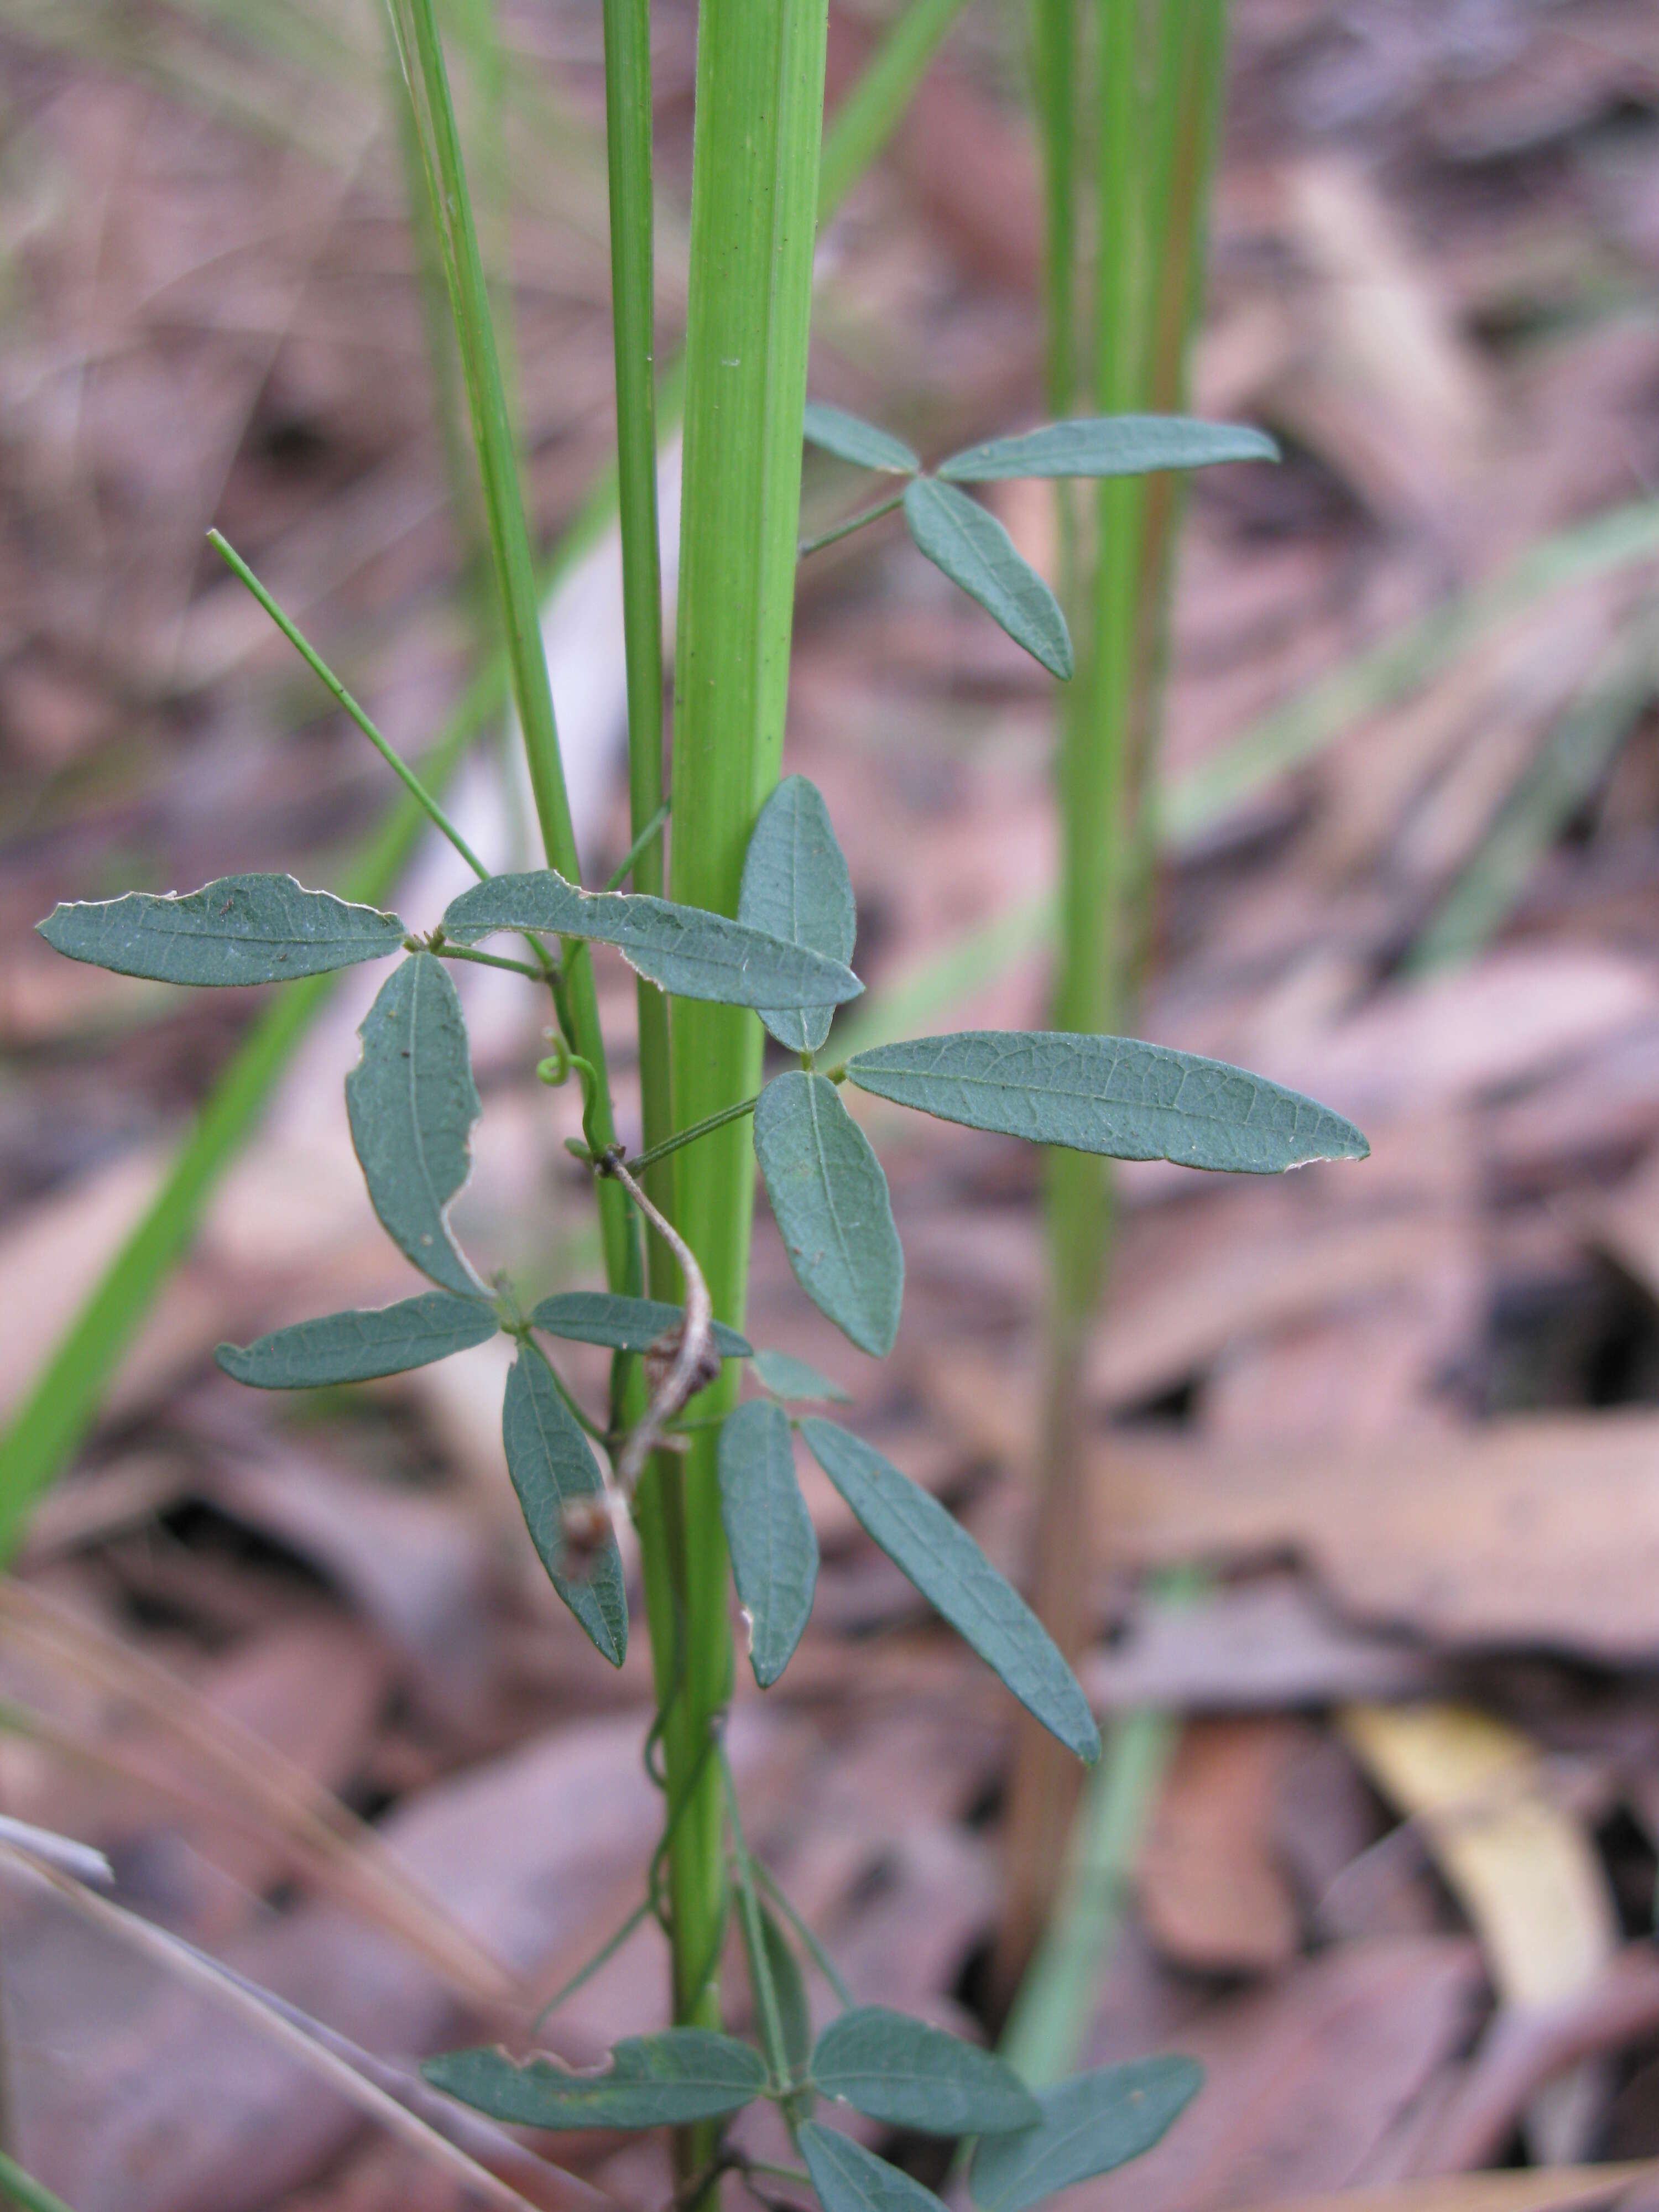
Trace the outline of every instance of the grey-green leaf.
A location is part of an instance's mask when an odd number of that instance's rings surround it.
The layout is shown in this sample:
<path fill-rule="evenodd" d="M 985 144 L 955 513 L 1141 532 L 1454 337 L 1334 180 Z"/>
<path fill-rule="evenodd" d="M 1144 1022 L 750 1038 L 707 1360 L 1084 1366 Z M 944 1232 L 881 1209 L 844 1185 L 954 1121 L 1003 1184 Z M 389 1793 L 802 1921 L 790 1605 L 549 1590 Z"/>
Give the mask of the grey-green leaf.
<path fill-rule="evenodd" d="M 764 1957 L 777 2007 L 785 2052 L 793 2076 L 804 2075 L 812 2045 L 810 2008 L 801 1966 L 784 1929 L 763 1899 L 757 1900 Z"/>
<path fill-rule="evenodd" d="M 541 1301 L 529 1316 L 532 1324 L 552 1336 L 634 1352 L 643 1352 L 683 1319 L 683 1308 L 668 1303 L 608 1292 L 583 1291 L 558 1294 Z M 714 1342 L 723 1358 L 743 1358 L 750 1356 L 752 1347 L 738 1332 L 716 1321 L 713 1325 Z"/>
<path fill-rule="evenodd" d="M 903 509 L 912 537 L 920 550 L 991 615 L 1001 628 L 1055 677 L 1068 680 L 1073 673 L 1073 652 L 1064 616 L 1048 585 L 1020 556 L 1002 525 L 980 504 L 952 485 L 919 477 L 906 488 Z"/>
<path fill-rule="evenodd" d="M 556 1591 L 604 1656 L 619 1667 L 625 1657 L 628 1630 L 627 1599 L 620 1558 L 614 1540 L 607 1534 L 580 1566 L 568 1559 L 563 1529 L 564 1510 L 572 1500 L 599 1495 L 603 1481 L 588 1441 L 568 1408 L 546 1360 L 533 1346 L 524 1346 L 509 1372 L 503 1401 L 502 1435 L 507 1467 L 532 1540 Z"/>
<path fill-rule="evenodd" d="M 738 909 L 739 921 L 846 964 L 851 963 L 856 933 L 856 909 L 848 872 L 822 797 L 814 785 L 800 775 L 790 775 L 778 784 L 758 816 L 746 853 Z M 834 1017 L 834 1008 L 760 1010 L 763 1024 L 778 1042 L 795 1052 L 817 1051 L 825 1042 Z"/>
<path fill-rule="evenodd" d="M 1225 462 L 1279 459 L 1276 441 L 1260 429 L 1179 416 L 1121 415 L 1054 422 L 1023 434 L 993 440 L 960 452 L 939 466 L 940 477 L 962 482 L 981 482 L 1018 477 L 1108 477 L 1206 466 Z"/>
<path fill-rule="evenodd" d="M 826 2029 L 812 2051 L 812 2082 L 822 2093 L 886 2124 L 942 2136 L 986 2135 L 1033 2128 L 1042 2118 L 1041 2106 L 1014 2070 L 994 2054 L 907 2014 L 879 2006 L 864 2006 L 843 2012 Z"/>
<path fill-rule="evenodd" d="M 899 1322 L 904 1263 L 884 1172 L 871 1145 L 843 1106 L 834 1085 L 821 1075 L 794 1069 L 775 1079 L 763 1091 L 754 1117 L 754 1142 L 767 1194 L 796 1278 L 818 1308 L 861 1349 L 880 1358 L 890 1350 Z"/>
<path fill-rule="evenodd" d="M 1030 1140 L 1130 1159 L 1162 1158 L 1201 1169 L 1272 1174 L 1316 1161 L 1366 1158 L 1370 1145 L 1346 1117 L 1297 1092 L 1226 1063 L 1135 1040 L 1060 1032 L 963 1032 L 881 1047 L 855 1055 L 848 1064 L 848 1079 L 866 1091 L 941 1118 Z"/>
<path fill-rule="evenodd" d="M 37 928 L 48 943 L 67 957 L 132 976 L 192 986 L 248 985 L 295 979 L 388 956 L 399 949 L 407 933 L 399 917 L 302 887 L 290 875 L 264 873 L 228 876 L 188 895 L 129 894 L 112 901 L 62 903 Z"/>
<path fill-rule="evenodd" d="M 981 2142 L 972 2163 L 969 2191 L 982 2212 L 1025 2212 L 1063 2188 L 1113 2170 L 1152 2148 L 1202 2085 L 1202 2068 L 1184 2057 L 1157 2057 L 1097 2069 L 1038 2093 L 1043 2116 L 1039 2126 Z"/>
<path fill-rule="evenodd" d="M 1048 1730 L 1086 1762 L 1099 1756 L 1099 1735 L 1082 1690 L 1042 1624 L 951 1515 L 868 1444 L 821 1417 L 808 1416 L 799 1425 L 809 1448 L 868 1534 Z"/>
<path fill-rule="evenodd" d="M 221 1343 L 215 1354 L 219 1368 L 239 1382 L 261 1389 L 293 1389 L 343 1384 L 409 1371 L 477 1345 L 496 1333 L 495 1314 L 483 1301 L 434 1290 L 380 1310 L 344 1311 L 301 1322 L 262 1336 L 246 1347 Z"/>
<path fill-rule="evenodd" d="M 852 1394 L 807 1363 L 780 1350 L 764 1349 L 752 1354 L 752 1371 L 762 1385 L 776 1397 L 787 1401 L 850 1402 Z"/>
<path fill-rule="evenodd" d="M 814 2122 L 807 2122 L 799 2130 L 799 2144 L 823 2212 L 945 2212 L 941 2200 L 920 2183 L 845 2136 L 830 2130 Z"/>
<path fill-rule="evenodd" d="M 469 1134 L 482 1109 L 471 1069 L 464 1020 L 454 986 L 438 959 L 422 951 L 404 961 L 386 980 L 359 1030 L 363 1055 L 345 1085 L 351 1134 L 374 1207 L 383 1225 L 412 1262 L 436 1283 L 463 1296 L 478 1296 L 483 1286 L 451 1237 L 447 1212 L 470 1172 Z"/>
<path fill-rule="evenodd" d="M 750 1617 L 750 1656 L 757 1681 L 763 1688 L 776 1681 L 795 1649 L 810 1615 L 819 1561 L 817 1540 L 795 1475 L 789 1420 L 778 1405 L 754 1400 L 733 1411 L 722 1425 L 717 1449 L 721 1510 L 738 1598 Z"/>
<path fill-rule="evenodd" d="M 550 870 L 490 878 L 455 899 L 445 914 L 442 928 L 455 942 L 470 945 L 505 929 L 593 940 L 614 945 L 638 973 L 675 996 L 753 1008 L 774 1006 L 832 1007 L 860 995 L 864 987 L 844 963 L 719 915 L 640 894 L 581 891 Z"/>
<path fill-rule="evenodd" d="M 805 441 L 841 459 L 872 470 L 893 474 L 914 474 L 921 466 L 920 458 L 903 442 L 891 434 L 842 410 L 823 403 L 809 402 L 805 410 L 804 435 Z"/>
<path fill-rule="evenodd" d="M 598 2128 L 641 2129 L 683 2124 L 738 2111 L 765 2090 L 766 2072 L 759 2055 L 749 2045 L 714 2031 L 683 2027 L 621 2041 L 612 2049 L 609 2070 L 599 2075 L 578 2074 L 541 2057 L 520 2065 L 498 2047 L 457 2051 L 425 2062 L 421 2070 L 429 2084 L 503 2122 L 553 2130 Z"/>

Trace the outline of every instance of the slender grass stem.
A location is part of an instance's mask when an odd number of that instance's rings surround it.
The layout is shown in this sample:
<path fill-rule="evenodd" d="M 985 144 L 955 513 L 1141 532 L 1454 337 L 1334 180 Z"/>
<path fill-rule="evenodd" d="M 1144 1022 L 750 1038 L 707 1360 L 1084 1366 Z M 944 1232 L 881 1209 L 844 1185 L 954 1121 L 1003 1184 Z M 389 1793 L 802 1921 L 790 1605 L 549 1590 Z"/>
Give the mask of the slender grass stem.
<path fill-rule="evenodd" d="M 471 420 L 511 683 L 548 865 L 574 883 L 580 877 L 539 621 L 532 550 L 490 306 L 433 0 L 392 0 L 400 52 L 427 173 L 433 227 L 442 250 Z M 603 1146 L 615 1141 L 602 1034 L 588 947 L 574 941 L 564 950 L 556 1000 L 569 1043 L 597 1072 L 593 1121 Z M 638 1244 L 624 1196 L 615 1189 L 600 1191 L 600 1217 L 607 1278 L 617 1290 L 637 1289 Z"/>
<path fill-rule="evenodd" d="M 607 878 L 602 888 L 606 892 L 617 890 L 636 870 L 643 856 L 656 840 L 671 817 L 671 807 L 665 799 L 634 838 L 629 851 Z M 633 888 L 637 891 L 642 890 L 643 884 L 637 880 Z"/>
<path fill-rule="evenodd" d="M 660 895 L 665 878 L 662 848 L 654 834 L 664 818 L 662 593 L 659 520 L 653 270 L 653 110 L 649 0 L 604 0 L 607 147 L 618 466 L 618 507 L 622 544 L 630 815 L 634 842 L 629 861 L 637 892 Z M 672 1129 L 670 1006 L 666 996 L 641 978 L 635 992 L 642 1117 L 647 1148 L 660 1143 Z M 654 1244 L 647 1252 L 650 1288 L 659 1297 L 674 1295 L 672 1261 Z M 673 1170 L 665 1169 L 651 1178 L 651 1194 L 658 1206 L 672 1210 Z"/>
<path fill-rule="evenodd" d="M 657 1146 L 625 1163 L 631 1172 L 636 1173 L 719 1128 L 753 1113 L 761 1096 L 758 1091 L 752 1096 L 711 1115 L 695 1125 L 681 1129 Z"/>
<path fill-rule="evenodd" d="M 1101 0 L 1091 243 L 1078 219 L 1083 134 L 1067 88 L 1077 77 L 1076 29 L 1065 0 L 1035 0 L 1034 64 L 1047 178 L 1049 313 L 1077 317 L 1092 293 L 1087 381 L 1097 412 L 1178 411 L 1184 398 L 1188 343 L 1201 291 L 1207 191 L 1224 52 L 1225 0 Z M 1061 842 L 1059 951 L 1052 1019 L 1059 1029 L 1106 1032 L 1129 1025 L 1148 928 L 1152 871 L 1158 709 L 1180 480 L 1157 477 L 1102 481 L 1085 543 L 1073 509 L 1061 505 L 1064 587 L 1073 611 L 1079 671 L 1062 708 L 1056 778 Z M 1034 1582 L 1038 1610 L 1069 1656 L 1089 1632 L 1089 1516 L 1082 1475 L 1081 1372 L 1086 1342 L 1106 1283 L 1115 1233 L 1110 1163 L 1058 1151 L 1045 1164 L 1050 1294 Z M 996 1966 L 1002 1989 L 1010 1990 L 1048 1914 L 1079 1783 L 1040 1731 L 1020 1728 L 1007 1820 L 1011 1894 Z M 1069 379 L 1082 380 L 1076 336 L 1050 325 L 1048 373 L 1051 398 L 1065 404 Z"/>
<path fill-rule="evenodd" d="M 860 511 L 840 524 L 799 544 L 797 550 L 798 558 L 802 559 L 828 545 L 842 539 L 865 526 L 894 511 L 902 504 L 905 492 L 902 489 L 884 500 Z"/>
<path fill-rule="evenodd" d="M 209 544 L 252 596 L 385 761 L 422 811 L 481 880 L 490 873 L 436 799 L 391 744 L 363 708 L 275 599 L 240 554 L 216 528 L 207 532 Z"/>
<path fill-rule="evenodd" d="M 1139 1711 L 1125 1715 L 1111 1728 L 1073 1837 L 1073 1859 L 1054 1905 L 1050 1931 L 1036 1953 L 1000 2042 L 999 2051 L 1033 2087 L 1046 2087 L 1070 2073 L 1097 2002 L 1103 1973 L 1119 1929 L 1137 1853 L 1179 1735 L 1179 1719 L 1160 1711 Z"/>

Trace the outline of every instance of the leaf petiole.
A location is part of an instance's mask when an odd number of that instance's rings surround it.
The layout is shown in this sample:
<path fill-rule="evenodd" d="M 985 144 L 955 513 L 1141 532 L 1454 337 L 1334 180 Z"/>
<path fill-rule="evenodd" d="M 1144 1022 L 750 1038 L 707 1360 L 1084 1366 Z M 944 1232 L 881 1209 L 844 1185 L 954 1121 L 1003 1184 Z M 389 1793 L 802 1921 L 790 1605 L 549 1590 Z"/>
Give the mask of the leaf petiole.
<path fill-rule="evenodd" d="M 613 1958 L 653 1912 L 653 1900 L 648 1897 L 636 1907 L 592 1957 L 570 1977 L 537 2013 L 532 2024 L 532 2032 L 538 2032 L 550 2016 Z"/>
<path fill-rule="evenodd" d="M 753 1096 L 678 1132 L 660 1144 L 624 1163 L 629 1173 L 637 1175 L 641 1170 L 724 1125 L 752 1113 L 757 1105 L 761 1093 Z"/>
<path fill-rule="evenodd" d="M 799 543 L 797 550 L 797 559 L 804 559 L 812 553 L 847 537 L 866 525 L 881 518 L 902 506 L 905 490 L 902 488 L 888 498 L 859 512 L 848 519 L 813 538 Z"/>
<path fill-rule="evenodd" d="M 793 2087 L 793 2074 L 770 1966 L 766 1958 L 760 1913 L 754 1887 L 753 1865 L 742 1825 L 736 1787 L 724 1741 L 717 1742 L 716 1753 L 726 1800 L 745 1952 L 767 2057 L 776 2087 L 786 2094 Z"/>
<path fill-rule="evenodd" d="M 455 945 L 445 940 L 424 945 L 419 949 L 428 950 L 445 960 L 456 960 L 489 966 L 520 975 L 539 983 L 550 980 L 545 971 L 532 963 Z"/>
<path fill-rule="evenodd" d="M 615 891 L 634 871 L 639 860 L 666 824 L 672 811 L 670 802 L 665 801 L 646 823 L 634 841 L 626 854 L 601 888 L 607 893 Z"/>
<path fill-rule="evenodd" d="M 851 1992 L 822 1944 L 761 1861 L 751 1861 L 752 1870 L 770 1899 L 788 1923 L 839 2002 L 844 2008 L 850 2009 L 855 2003 Z"/>
<path fill-rule="evenodd" d="M 307 641 L 241 557 L 216 528 L 207 532 L 209 544 L 237 577 L 380 754 L 433 823 L 482 880 L 490 873 L 434 797 L 388 742 L 356 700 Z"/>

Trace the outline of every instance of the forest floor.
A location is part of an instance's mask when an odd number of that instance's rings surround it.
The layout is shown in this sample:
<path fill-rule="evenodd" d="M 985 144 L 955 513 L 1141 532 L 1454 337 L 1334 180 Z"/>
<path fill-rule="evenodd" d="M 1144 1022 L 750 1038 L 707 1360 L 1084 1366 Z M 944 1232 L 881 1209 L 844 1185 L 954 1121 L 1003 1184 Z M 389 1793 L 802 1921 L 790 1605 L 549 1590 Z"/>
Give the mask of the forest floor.
<path fill-rule="evenodd" d="M 1272 428 L 1279 467 L 1213 471 L 1193 486 L 1173 643 L 1166 864 L 1141 1030 L 1238 1061 L 1352 1114 L 1369 1132 L 1364 1168 L 1324 1165 L 1282 1180 L 1121 1176 L 1123 1231 L 1088 1375 L 1099 1636 L 1083 1675 L 1102 1715 L 1167 1714 L 1165 1763 L 1121 1900 L 1085 2054 L 1093 2062 L 1177 2047 L 1201 2057 L 1208 2086 L 1158 2152 L 1077 2194 L 1077 2212 L 1192 2212 L 1476 2169 L 1549 2168 L 1513 2212 L 1659 2185 L 1659 15 L 1646 0 L 1240 0 L 1197 403 Z M 247 13 L 9 0 L 0 10 L 0 1407 L 16 1404 L 258 1006 L 69 967 L 31 933 L 58 898 L 187 888 L 244 867 L 332 885 L 387 800 L 384 771 L 203 547 L 216 521 L 265 577 L 400 744 L 436 732 L 470 665 L 421 313 L 368 1 Z M 635 1903 L 654 1847 L 643 1636 L 613 1674 L 561 1609 L 526 1543 L 501 1455 L 497 1346 L 346 1396 L 295 1403 L 242 1393 L 211 1346 L 412 1287 L 367 1206 L 347 1139 L 340 1085 L 366 996 L 348 980 L 217 1197 L 71 1474 L 0 1588 L 0 1811 L 97 1844 L 121 1903 L 362 2048 L 402 2063 L 457 2039 L 512 2033 Z M 854 879 L 865 1033 L 1042 1023 L 1054 690 L 890 525 L 804 569 L 787 763 L 823 789 Z M 862 1999 L 979 2032 L 1004 1861 L 1000 1829 L 1012 1707 L 993 1679 L 927 1616 L 826 1486 L 808 1492 L 825 1558 L 812 1627 L 782 1684 L 740 1683 L 731 1730 L 750 1836 Z M 10 1862 L 0 1887 L 7 2112 L 23 2160 L 81 2212 L 449 2212 L 462 2185 L 264 2024 Z M 998 14 L 973 9 L 823 244 L 812 386 L 930 453 L 1037 419 L 1037 203 L 1017 53 Z M 1044 1306 L 1039 1160 L 1016 1145 L 869 1107 L 908 1261 L 904 1324 L 878 1369 L 837 1339 L 795 1287 L 762 1204 L 750 1330 L 855 1394 L 851 1419 L 1018 1573 L 1025 1557 Z M 550 540 L 609 454 L 609 328 L 596 11 L 503 7 L 507 98 L 484 187 L 511 228 L 517 373 L 540 525 Z M 480 1136 L 462 1205 L 472 1247 L 538 1293 L 598 1279 L 567 1094 L 533 1079 L 540 1034 L 512 991 L 469 975 Z M 626 845 L 616 774 L 621 648 L 600 566 L 562 603 L 552 641 L 572 780 L 595 880 Z M 567 2059 L 659 2023 L 663 1947 L 653 1928 L 553 2017 L 548 2040 Z M 694 17 L 684 0 L 658 9 L 659 126 L 669 209 L 684 210 Z M 557 2162 L 623 2205 L 668 2194 L 656 2149 L 562 2138 Z M 456 804 L 503 857 L 518 848 L 483 745 Z M 1053 526 L 1041 487 L 1012 486 L 1000 512 L 1040 566 Z M 664 356 L 683 312 L 684 217 L 665 217 Z M 429 920 L 455 887 L 427 854 L 398 910 Z M 843 86 L 874 29 L 837 15 L 832 80 Z M 812 459 L 809 516 L 852 495 L 838 465 Z M 550 2172 L 537 2202 L 599 2200 Z M 599 968 L 625 1028 L 631 981 Z M 1196 1565 L 1182 1602 L 1152 1571 Z"/>

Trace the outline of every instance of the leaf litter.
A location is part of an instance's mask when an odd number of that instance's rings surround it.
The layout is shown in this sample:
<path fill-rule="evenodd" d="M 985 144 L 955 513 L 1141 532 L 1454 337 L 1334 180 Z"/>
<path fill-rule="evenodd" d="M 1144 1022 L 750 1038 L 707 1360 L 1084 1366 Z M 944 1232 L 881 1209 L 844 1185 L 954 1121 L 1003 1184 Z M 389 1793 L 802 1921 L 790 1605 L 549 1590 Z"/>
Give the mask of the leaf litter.
<path fill-rule="evenodd" d="M 1285 1186 L 1204 1184 L 1160 1164 L 1121 1176 L 1126 1227 L 1113 1304 L 1089 1362 L 1103 1566 L 1084 1680 L 1102 1711 L 1147 1704 L 1189 1716 L 1132 1883 L 1087 2058 L 1098 2065 L 1179 2048 L 1204 2059 L 1209 2086 L 1145 2166 L 1077 2199 L 1205 2211 L 1361 2191 L 1374 2212 L 1562 2212 L 1651 2185 L 1659 2125 L 1638 2094 L 1659 2028 L 1632 1948 L 1651 1928 L 1659 1731 L 1659 972 L 1652 952 L 1659 747 L 1651 704 L 1541 847 L 1490 943 L 1421 981 L 1409 957 L 1431 917 L 1502 832 L 1506 805 L 1644 620 L 1652 566 L 1588 563 L 1461 647 L 1435 618 L 1555 538 L 1650 500 L 1659 338 L 1612 307 L 1652 286 L 1656 46 L 1639 0 L 1499 1 L 1474 53 L 1452 12 L 1357 33 L 1355 10 L 1238 9 L 1200 413 L 1267 422 L 1287 457 L 1195 483 L 1171 672 L 1172 780 L 1258 732 L 1242 804 L 1182 837 L 1163 896 L 1145 1032 L 1159 1043 L 1257 1068 L 1354 1116 L 1375 1156 L 1351 1179 L 1316 1165 Z M 74 188 L 24 208 L 0 179 L 22 240 L 0 381 L 19 431 L 0 466 L 7 970 L 0 1024 L 18 1057 L 0 1121 L 0 1394 L 13 1402 L 158 1172 L 159 1132 L 201 1096 L 244 1018 L 46 977 L 29 929 L 68 879 L 104 896 L 289 867 L 332 882 L 341 840 L 374 818 L 380 772 L 331 720 L 293 728 L 286 674 L 198 538 L 221 520 L 389 724 L 434 726 L 465 659 L 409 271 L 387 259 L 397 179 L 369 146 L 380 61 L 368 24 L 293 10 L 280 60 L 172 10 L 137 57 L 99 58 L 89 11 L 27 18 L 4 64 L 20 112 Z M 369 1388 L 250 1411 L 219 1382 L 210 1355 L 313 1313 L 382 1308 L 422 1289 L 391 1261 L 353 1180 L 344 1118 L 279 1109 L 283 1141 L 248 1153 L 173 1279 L 111 1401 L 111 1418 L 42 1522 L 0 1622 L 7 1813 L 111 1850 L 124 1899 L 372 2051 L 405 2058 L 469 2038 L 527 2048 L 534 2013 L 637 1893 L 659 1808 L 641 1764 L 644 1640 L 602 1669 L 536 1575 L 514 1529 L 488 1352 Z M 1042 1026 L 1041 936 L 1018 921 L 1048 882 L 1048 689 L 894 532 L 805 570 L 788 762 L 823 789 L 849 862 L 872 1011 L 956 952 L 957 977 L 910 1032 Z M 764 1702 L 745 1681 L 731 1735 L 755 1836 L 862 2002 L 983 2035 L 1007 1703 L 802 1464 L 821 1554 L 819 1610 Z M 121 1968 L 63 1915 L 2 1887 L 12 2081 L 27 2142 L 78 2212 L 308 2212 L 463 2201 L 443 2175 L 193 1992 Z M 948 453 L 1036 417 L 1036 187 L 983 50 L 947 56 L 827 241 L 816 388 L 828 401 Z M 1042 1260 L 1035 1167 L 1014 1145 L 934 1123 L 923 1151 L 879 1099 L 857 1101 L 911 1255 L 903 1326 L 884 1388 L 816 1313 L 769 1227 L 757 1242 L 754 1340 L 859 1393 L 860 1434 L 960 1515 L 994 1564 L 1023 1561 Z M 608 342 L 599 143 L 514 111 L 523 402 L 550 531 L 602 459 Z M 470 1237 L 490 1265 L 535 1256 L 537 1297 L 591 1288 L 559 1140 L 578 1132 L 568 1097 L 523 1079 L 536 1040 L 484 1021 Z M 662 1957 L 643 1929 L 544 2032 L 558 2057 L 586 2067 L 659 2021 Z M 1437 1728 L 1473 1771 L 1481 1743 L 1525 1747 L 1523 1797 L 1481 1798 L 1474 1836 L 1377 1747 Z M 573 2136 L 559 2154 L 617 2202 L 656 2206 L 669 2185 L 651 2148 Z M 1018 551 L 1050 562 L 1054 512 L 1042 487 L 992 484 L 985 497 Z M 1278 772 L 1264 716 L 1369 665 Z M 556 10 L 558 96 L 591 122 L 577 25 Z M 1197 1602 L 1165 1607 L 1146 1577 L 1199 1560 L 1210 1584 Z M 691 11 L 665 7 L 665 86 L 691 54 Z M 611 860 L 627 843 L 618 801 L 590 833 Z M 686 148 L 662 118 L 670 198 Z M 604 1354 L 569 1370 L 597 1405 Z M 595 963 L 619 1001 L 632 989 L 613 956 Z"/>

